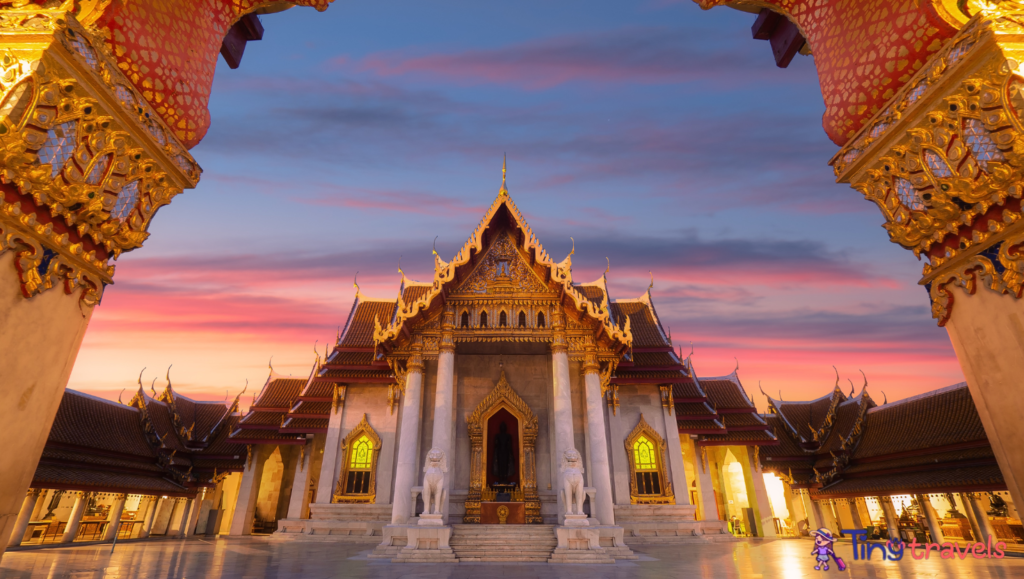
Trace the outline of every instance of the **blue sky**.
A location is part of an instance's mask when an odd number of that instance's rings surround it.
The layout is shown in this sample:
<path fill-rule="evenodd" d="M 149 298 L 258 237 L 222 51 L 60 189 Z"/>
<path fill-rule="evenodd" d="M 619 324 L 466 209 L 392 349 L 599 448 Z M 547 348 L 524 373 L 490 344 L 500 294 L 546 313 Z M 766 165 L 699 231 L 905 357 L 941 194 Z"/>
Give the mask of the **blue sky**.
<path fill-rule="evenodd" d="M 860 368 L 892 400 L 963 380 L 945 331 L 934 326 L 914 255 L 888 242 L 878 210 L 850 187 L 835 184 L 827 162 L 836 149 L 821 129 L 822 101 L 812 57 L 798 56 L 787 70 L 776 69 L 768 43 L 750 39 L 753 15 L 723 8 L 702 13 L 692 2 L 382 2 L 336 3 L 323 13 L 301 8 L 263 17 L 264 40 L 249 43 L 238 71 L 219 62 L 211 102 L 212 128 L 192 153 L 205 170 L 199 187 L 178 197 L 155 218 L 146 247 L 119 259 L 116 279 L 95 315 L 69 386 L 110 397 L 131 386 L 144 365 L 150 380 L 173 362 L 176 389 L 198 398 L 213 398 L 265 380 L 269 356 L 280 373 L 308 374 L 314 341 L 331 341 L 352 303 L 355 272 L 365 294 L 395 295 L 398 261 L 412 278 L 431 279 L 431 240 L 446 260 L 458 250 L 499 190 L 502 154 L 507 154 L 510 193 L 552 256 L 567 254 L 575 237 L 574 280 L 592 281 L 611 263 L 610 284 L 614 298 L 636 298 L 655 274 L 654 304 L 679 345 L 694 341 L 696 369 L 705 376 L 728 374 L 739 359 L 744 384 L 793 399 L 823 395 L 836 380 L 831 365 L 860 385 Z"/>

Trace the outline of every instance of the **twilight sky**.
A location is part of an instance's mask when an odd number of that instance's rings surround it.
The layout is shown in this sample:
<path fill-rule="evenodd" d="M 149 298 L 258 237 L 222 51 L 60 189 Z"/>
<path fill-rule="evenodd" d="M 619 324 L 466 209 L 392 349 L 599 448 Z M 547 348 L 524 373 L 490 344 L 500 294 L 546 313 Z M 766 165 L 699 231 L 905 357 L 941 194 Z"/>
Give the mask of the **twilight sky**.
<path fill-rule="evenodd" d="M 145 247 L 122 257 L 86 336 L 68 387 L 111 398 L 132 393 L 140 370 L 161 389 L 168 364 L 176 391 L 201 400 L 234 396 L 249 380 L 250 394 L 265 383 L 270 356 L 277 373 L 309 375 L 315 341 L 332 342 L 353 301 L 352 277 L 357 271 L 364 294 L 396 296 L 399 258 L 407 275 L 420 281 L 432 278 L 431 240 L 446 260 L 456 253 L 498 192 L 502 153 L 508 153 L 510 194 L 551 255 L 561 258 L 576 239 L 573 278 L 584 282 L 599 278 L 609 257 L 612 297 L 637 298 L 647 287 L 653 269 L 655 305 L 677 344 L 694 344 L 698 375 L 728 375 L 740 360 L 740 377 L 760 408 L 765 406 L 757 388 L 789 400 L 825 395 L 835 382 L 834 363 L 846 388 L 866 372 L 874 398 L 895 400 L 963 380 L 945 330 L 935 326 L 914 255 L 888 242 L 878 210 L 846 185 L 835 184 L 827 161 L 836 150 L 821 128 L 822 100 L 812 57 L 798 56 L 787 70 L 776 69 L 768 43 L 750 39 L 753 15 L 722 8 L 702 13 L 690 0 L 481 2 L 380 0 L 336 3 L 325 14 L 302 8 L 264 17 L 265 40 L 248 44 L 240 70 L 219 63 L 211 102 L 212 128 L 193 154 L 205 170 L 201 184 L 158 212 Z"/>

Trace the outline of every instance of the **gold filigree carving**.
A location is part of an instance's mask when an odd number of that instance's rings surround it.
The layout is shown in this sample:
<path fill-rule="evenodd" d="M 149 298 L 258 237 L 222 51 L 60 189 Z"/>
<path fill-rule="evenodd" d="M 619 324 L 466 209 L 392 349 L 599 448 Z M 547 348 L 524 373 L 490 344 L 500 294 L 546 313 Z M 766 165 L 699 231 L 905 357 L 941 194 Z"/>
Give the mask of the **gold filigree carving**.
<path fill-rule="evenodd" d="M 518 259 L 528 256 L 532 265 L 522 264 L 529 269 L 548 269 L 550 282 L 546 282 L 535 273 L 524 272 L 543 285 L 542 294 L 550 300 L 552 293 L 557 292 L 559 307 L 563 304 L 575 307 L 580 314 L 594 320 L 608 340 L 622 347 L 628 347 L 632 342 L 632 334 L 628 320 L 622 328 L 612 320 L 607 303 L 597 304 L 592 302 L 573 285 L 571 275 L 571 256 L 560 262 L 555 262 L 543 248 L 508 195 L 499 195 L 467 242 L 450 262 L 445 262 L 435 253 L 435 276 L 430 288 L 424 296 L 397 312 L 393 321 L 387 327 L 375 322 L 374 343 L 378 345 L 395 341 L 406 334 L 405 322 L 429 309 L 435 300 L 444 293 L 446 301 L 451 288 L 447 286 L 453 282 L 462 286 L 462 280 L 456 280 L 457 269 L 468 264 L 484 251 L 485 232 L 500 209 L 506 209 L 522 234 L 519 242 L 506 234 L 502 238 L 510 243 L 515 254 L 510 258 L 506 275 L 511 279 L 516 275 Z M 465 293 L 464 296 L 470 296 L 512 298 L 507 293 Z M 455 342 L 460 341 L 461 323 L 457 323 Z M 500 272 L 494 262 L 491 269 L 496 279 Z M 534 341 L 528 336 L 518 336 L 517 341 Z M 523 283 L 532 284 L 531 278 L 524 278 Z M 495 341 L 504 341 L 505 337 L 496 337 Z M 515 333 L 510 329 L 507 335 Z"/>
<path fill-rule="evenodd" d="M 112 283 L 114 268 L 107 261 L 142 245 L 155 212 L 186 187 L 194 187 L 199 177 L 199 168 L 110 59 L 95 47 L 95 42 L 67 10 L 36 8 L 7 10 L 0 16 L 0 33 L 6 50 L 0 56 L 0 182 L 7 193 L 0 197 L 0 253 L 14 250 L 23 296 L 30 297 L 61 284 L 69 295 L 80 290 L 83 307 L 98 304 L 104 284 Z"/>
<path fill-rule="evenodd" d="M 332 498 L 332 503 L 374 503 L 376 496 L 376 482 L 375 477 L 378 459 L 381 449 L 382 442 L 379 436 L 368 421 L 368 416 L 364 413 L 362 420 L 350 432 L 343 441 L 342 448 L 344 452 L 341 473 Z M 368 493 L 348 493 L 346 487 L 349 480 L 349 475 L 353 470 L 353 458 L 351 454 L 354 450 L 352 445 L 365 435 L 372 444 L 371 456 L 368 460 L 370 465 L 368 471 L 369 481 L 365 483 L 368 489 Z"/>
<path fill-rule="evenodd" d="M 649 425 L 641 413 L 638 423 L 624 441 L 630 469 L 630 491 L 632 504 L 673 504 L 675 500 L 672 485 L 667 476 L 667 456 L 665 440 Z M 635 449 L 636 444 L 641 437 L 645 438 L 656 446 L 654 453 L 655 473 L 658 477 L 659 492 L 645 493 L 639 488 L 637 478 L 637 466 L 638 460 Z"/>
<path fill-rule="evenodd" d="M 499 379 L 495 387 L 467 419 L 467 423 L 471 447 L 471 466 L 469 495 L 466 500 L 466 512 L 463 523 L 480 523 L 480 504 L 484 492 L 485 470 L 487 464 L 486 447 L 484 439 L 488 420 L 500 410 L 505 409 L 517 419 L 519 426 L 519 437 L 522 447 L 519 463 L 520 480 L 519 484 L 525 504 L 527 524 L 541 523 L 540 502 L 536 480 L 536 440 L 538 433 L 538 419 L 526 403 L 511 387 L 502 368 Z"/>

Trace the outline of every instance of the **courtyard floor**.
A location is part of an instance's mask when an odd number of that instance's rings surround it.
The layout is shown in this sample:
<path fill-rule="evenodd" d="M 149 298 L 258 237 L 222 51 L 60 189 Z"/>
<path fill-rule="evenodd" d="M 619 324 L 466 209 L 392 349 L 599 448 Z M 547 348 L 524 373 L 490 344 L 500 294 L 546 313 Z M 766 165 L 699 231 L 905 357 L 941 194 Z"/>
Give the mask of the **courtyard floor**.
<path fill-rule="evenodd" d="M 751 540 L 722 544 L 648 545 L 632 547 L 641 559 L 607 566 L 487 563 L 465 563 L 450 565 L 395 564 L 366 558 L 374 545 L 330 542 L 281 542 L 265 538 L 211 540 L 201 539 L 136 542 L 118 545 L 111 555 L 110 544 L 9 552 L 0 560 L 0 579 L 45 578 L 226 578 L 249 579 L 306 577 L 310 578 L 361 577 L 386 579 L 413 578 L 517 579 L 566 578 L 735 578 L 740 579 L 849 577 L 879 579 L 920 577 L 974 579 L 1024 577 L 1024 558 L 945 560 L 912 560 L 908 552 L 901 561 L 854 561 L 849 543 L 837 545 L 837 552 L 848 564 L 847 571 L 816 572 L 809 554 L 811 543 L 806 540 Z"/>

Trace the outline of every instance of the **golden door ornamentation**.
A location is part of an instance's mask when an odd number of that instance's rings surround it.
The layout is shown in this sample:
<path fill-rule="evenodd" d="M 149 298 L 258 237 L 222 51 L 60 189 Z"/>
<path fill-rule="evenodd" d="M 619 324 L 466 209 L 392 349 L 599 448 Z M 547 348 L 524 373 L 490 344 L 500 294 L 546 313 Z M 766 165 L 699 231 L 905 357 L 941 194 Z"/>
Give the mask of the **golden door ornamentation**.
<path fill-rule="evenodd" d="M 468 420 L 468 428 L 471 445 L 471 477 L 469 495 L 466 501 L 466 512 L 463 523 L 480 523 L 481 503 L 484 487 L 486 458 L 486 447 L 484 443 L 484 437 L 489 419 L 500 410 L 505 409 L 519 421 L 519 436 L 522 446 L 519 461 L 520 484 L 526 515 L 526 524 L 541 524 L 540 503 L 536 480 L 536 453 L 535 449 L 538 430 L 538 420 L 524 400 L 510 387 L 503 368 L 498 383 L 488 396 L 479 404 Z"/>

